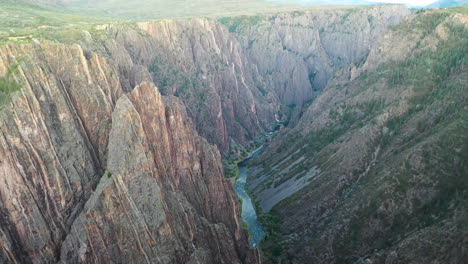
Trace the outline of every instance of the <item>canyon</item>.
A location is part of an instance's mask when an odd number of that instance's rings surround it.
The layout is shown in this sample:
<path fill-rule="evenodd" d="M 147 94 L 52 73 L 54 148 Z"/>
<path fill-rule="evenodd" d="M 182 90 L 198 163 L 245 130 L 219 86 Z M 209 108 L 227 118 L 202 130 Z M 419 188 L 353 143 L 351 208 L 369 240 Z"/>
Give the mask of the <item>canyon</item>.
<path fill-rule="evenodd" d="M 71 263 L 116 261 L 173 263 L 194 261 L 228 263 L 240 263 L 248 259 L 246 236 L 238 220 L 238 205 L 230 184 L 224 177 L 218 150 L 197 135 L 180 101 L 172 97 L 163 98 L 153 84 L 144 82 L 125 96 L 114 67 L 95 54 L 86 55 L 79 45 L 68 46 L 58 44 L 35 46 L 8 46 L 2 48 L 2 70 L 11 69 L 11 61 L 27 54 L 26 60 L 35 62 L 21 64 L 14 76 L 23 78 L 24 85 L 19 93 L 13 95 L 11 106 L 1 110 L 2 143 L 1 166 L 3 183 L 1 187 L 2 215 L 1 227 L 2 241 L 1 261 L 7 263 L 45 263 L 56 262 Z M 219 242 L 215 237 L 224 237 Z"/>
<path fill-rule="evenodd" d="M 5 86 L 0 102 L 0 249 L 0 263 L 386 263 L 416 263 L 421 259 L 455 263 L 466 258 L 466 143 L 466 34 L 468 19 L 465 9 L 451 11 L 431 10 L 416 14 L 402 5 L 384 5 L 365 7 L 319 8 L 248 15 L 104 23 L 85 28 L 67 28 L 65 38 L 59 29 L 51 28 L 31 33 L 30 41 L 10 41 L 0 45 L 0 75 Z M 249 248 L 248 235 L 241 220 L 241 207 L 234 191 L 237 162 L 266 141 L 265 148 L 256 158 L 246 162 L 247 186 L 267 235 L 259 248 Z M 274 129 L 278 122 L 286 124 L 275 137 L 265 140 L 265 134 Z"/>
<path fill-rule="evenodd" d="M 467 87 L 466 56 L 468 19 L 466 15 L 448 12 L 428 11 L 413 16 L 387 31 L 371 50 L 364 62 L 343 69 L 330 81 L 324 91 L 311 104 L 294 127 L 283 129 L 277 139 L 271 142 L 262 155 L 252 162 L 249 172 L 250 187 L 258 200 L 258 207 L 265 212 L 264 223 L 271 228 L 264 245 L 273 258 L 289 263 L 462 263 L 467 260 L 466 250 L 467 232 L 466 226 L 467 160 L 467 110 L 466 105 Z"/>
<path fill-rule="evenodd" d="M 236 155 L 236 146 L 245 144 L 267 131 L 271 130 L 275 120 L 289 110 L 288 106 L 301 106 L 315 97 L 339 68 L 360 61 L 370 49 L 371 45 L 384 31 L 387 26 L 398 23 L 410 11 L 400 6 L 388 6 L 376 8 L 366 8 L 358 12 L 354 9 L 334 11 L 297 12 L 282 14 L 220 18 L 216 20 L 198 19 L 137 23 L 136 28 L 113 24 L 99 27 L 109 33 L 111 40 L 105 40 L 103 54 L 118 64 L 122 75 L 126 76 L 130 72 L 137 72 L 137 81 L 152 79 L 163 94 L 175 95 L 183 101 L 199 133 L 211 143 L 216 144 L 222 153 L 232 152 Z M 83 46 L 95 50 L 95 42 L 102 42 L 102 39 L 89 39 Z M 122 62 L 121 57 L 129 57 L 131 62 Z"/>

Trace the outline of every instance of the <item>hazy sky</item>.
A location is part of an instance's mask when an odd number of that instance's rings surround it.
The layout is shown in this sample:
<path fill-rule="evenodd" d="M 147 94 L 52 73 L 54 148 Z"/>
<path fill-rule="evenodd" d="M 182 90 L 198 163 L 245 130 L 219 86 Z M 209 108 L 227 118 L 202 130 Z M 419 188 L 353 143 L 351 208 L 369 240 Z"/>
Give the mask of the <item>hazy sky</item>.
<path fill-rule="evenodd" d="M 378 2 L 395 3 L 402 3 L 412 5 L 423 6 L 428 5 L 436 1 L 437 0 L 384 0 L 386 1 L 380 0 L 368 0 L 366 1 Z"/>
<path fill-rule="evenodd" d="M 289 0 L 290 1 L 303 3 L 308 4 L 306 3 L 313 4 L 350 4 L 348 5 L 357 4 L 365 4 L 366 2 L 372 2 L 391 3 L 406 4 L 412 6 L 426 6 L 438 0 Z M 284 2 L 289 1 L 287 0 L 265 0 L 267 1 L 271 1 Z"/>

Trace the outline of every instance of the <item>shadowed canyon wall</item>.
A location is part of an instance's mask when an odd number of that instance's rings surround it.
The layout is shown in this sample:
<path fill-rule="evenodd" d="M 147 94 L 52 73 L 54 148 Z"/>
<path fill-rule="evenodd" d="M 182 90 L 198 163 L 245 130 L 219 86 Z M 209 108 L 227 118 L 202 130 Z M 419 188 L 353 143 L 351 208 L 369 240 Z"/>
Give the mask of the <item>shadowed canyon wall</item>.
<path fill-rule="evenodd" d="M 221 157 L 235 151 L 237 144 L 245 145 L 271 128 L 278 118 L 283 118 L 294 106 L 298 108 L 318 95 L 339 68 L 361 63 L 387 26 L 400 22 L 409 11 L 400 5 L 352 9 L 318 10 L 258 16 L 212 19 L 165 20 L 132 24 L 121 23 L 100 26 L 93 32 L 81 32 L 81 38 L 73 45 L 44 42 L 40 44 L 8 44 L 0 47 L 0 76 L 9 76 L 22 87 L 0 111 L 0 174 L 3 182 L 0 188 L 0 261 L 8 263 L 98 263 L 124 260 L 137 263 L 255 263 L 260 261 L 253 251 L 248 250 L 247 236 L 239 221 L 239 208 L 230 183 L 225 178 L 221 164 Z"/>
<path fill-rule="evenodd" d="M 164 95 L 175 95 L 183 101 L 199 133 L 211 143 L 216 144 L 225 155 L 238 144 L 244 145 L 271 129 L 277 118 L 288 114 L 291 108 L 299 107 L 314 98 L 339 68 L 363 62 L 373 44 L 389 25 L 395 25 L 410 13 L 404 6 L 381 6 L 375 7 L 305 11 L 266 15 L 219 18 L 215 20 L 210 19 L 166 20 L 139 23 L 135 26 L 110 24 L 99 28 L 109 33 L 104 37 L 89 38 L 83 45 L 93 50 L 103 45 L 108 46 L 101 52 L 112 59 L 126 57 L 125 65 L 131 59 L 132 68 L 122 67 L 124 76 L 134 73 L 145 80 L 152 79 Z M 135 85 L 143 79 L 139 79 L 129 86 Z"/>
<path fill-rule="evenodd" d="M 467 79 L 467 44 L 468 16 L 457 11 L 434 10 L 412 15 L 405 21 L 386 32 L 375 44 L 365 61 L 359 65 L 343 68 L 328 84 L 323 93 L 313 101 L 295 127 L 283 130 L 249 169 L 249 184 L 261 208 L 271 214 L 262 217 L 269 228 L 264 250 L 274 259 L 291 263 L 464 263 L 468 258 L 466 253 L 468 173 L 467 160 Z"/>
<path fill-rule="evenodd" d="M 197 135 L 181 103 L 175 98 L 163 98 L 153 84 L 144 83 L 125 96 L 117 69 L 95 53 L 86 53 L 78 45 L 45 44 L 41 45 L 7 45 L 0 48 L 1 68 L 3 74 L 15 67 L 14 79 L 23 84 L 23 88 L 13 95 L 12 101 L 0 112 L 1 128 L 1 219 L 0 224 L 1 244 L 0 259 L 5 263 L 52 263 L 59 260 L 64 263 L 98 263 L 123 260 L 152 263 L 202 262 L 241 263 L 248 260 L 247 237 L 240 224 L 237 202 L 229 182 L 224 178 L 219 151 Z"/>

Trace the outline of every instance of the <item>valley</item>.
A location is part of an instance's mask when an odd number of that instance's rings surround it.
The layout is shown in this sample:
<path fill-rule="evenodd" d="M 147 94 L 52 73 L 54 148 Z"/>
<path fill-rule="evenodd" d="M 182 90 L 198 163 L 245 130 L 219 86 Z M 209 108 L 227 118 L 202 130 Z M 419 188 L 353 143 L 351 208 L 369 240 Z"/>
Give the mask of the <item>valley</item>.
<path fill-rule="evenodd" d="M 464 6 L 446 9 L 411 10 L 401 5 L 310 8 L 272 4 L 258 13 L 258 2 L 250 0 L 242 10 L 219 11 L 217 5 L 188 17 L 186 8 L 169 18 L 162 12 L 157 15 L 131 9 L 118 15 L 105 0 L 96 4 L 106 6 L 84 15 L 89 7 L 72 2 L 73 9 L 60 9 L 51 1 L 4 2 L 0 16 L 0 84 L 0 263 L 422 263 L 463 263 L 467 258 L 468 139 L 467 88 L 468 7 Z M 186 5 L 181 0 L 170 5 Z"/>
<path fill-rule="evenodd" d="M 238 196 L 241 200 L 242 210 L 241 216 L 246 225 L 247 229 L 249 233 L 249 245 L 254 248 L 259 246 L 262 240 L 265 236 L 265 232 L 264 232 L 258 219 L 257 213 L 251 198 L 247 191 L 246 187 L 247 177 L 247 172 L 248 168 L 240 162 L 239 167 L 239 177 L 240 178 L 236 179 L 235 189 Z M 256 156 L 259 151 L 263 148 L 261 147 L 254 151 L 248 159 Z"/>

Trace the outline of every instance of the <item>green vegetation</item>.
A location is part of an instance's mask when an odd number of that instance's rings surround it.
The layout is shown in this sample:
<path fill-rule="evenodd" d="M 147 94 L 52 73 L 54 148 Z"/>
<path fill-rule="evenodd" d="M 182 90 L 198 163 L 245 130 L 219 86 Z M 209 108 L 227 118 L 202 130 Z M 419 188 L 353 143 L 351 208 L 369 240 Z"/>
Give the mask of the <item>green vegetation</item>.
<path fill-rule="evenodd" d="M 259 202 L 251 192 L 249 195 L 253 202 L 258 219 L 262 226 L 266 234 L 264 239 L 261 241 L 260 246 L 266 258 L 274 264 L 278 263 L 278 257 L 283 253 L 283 249 L 281 245 L 280 224 L 278 217 L 276 216 L 274 212 L 268 213 L 264 212 Z"/>
<path fill-rule="evenodd" d="M 6 75 L 2 77 L 0 77 L 0 111 L 2 110 L 3 106 L 9 103 L 11 99 L 11 95 L 12 93 L 21 89 L 21 85 L 17 83 L 13 76 L 18 70 L 19 66 L 18 62 L 17 64 L 13 64 L 9 67 Z"/>
<path fill-rule="evenodd" d="M 266 16 L 253 15 L 251 16 L 246 16 L 226 17 L 218 18 L 218 21 L 222 24 L 223 24 L 228 28 L 229 32 L 237 32 L 241 26 L 249 26 L 256 25 L 260 23 L 266 19 Z"/>
<path fill-rule="evenodd" d="M 178 88 L 174 94 L 174 96 L 184 98 L 189 98 L 190 96 L 189 91 L 190 93 L 190 88 L 193 87 L 193 82 L 188 78 L 184 76 L 182 85 Z"/>
<path fill-rule="evenodd" d="M 234 155 L 229 159 L 223 159 L 223 161 L 222 161 L 225 174 L 226 178 L 235 178 L 237 179 L 240 175 L 239 176 L 239 171 L 238 164 L 243 161 L 254 151 L 259 148 L 262 144 L 261 142 L 254 142 L 249 145 L 250 146 L 244 147 L 240 146 L 240 152 L 238 155 Z"/>
<path fill-rule="evenodd" d="M 468 208 L 468 150 L 468 116 L 467 109 L 451 117 L 423 135 L 414 137 L 403 145 L 399 152 L 405 158 L 397 162 L 398 165 L 391 165 L 389 169 L 393 177 L 382 179 L 378 177 L 376 170 L 356 192 L 363 192 L 370 202 L 355 213 L 355 217 L 351 220 L 346 239 L 350 241 L 362 241 L 371 245 L 375 248 L 386 248 L 402 240 L 406 234 L 428 228 L 443 228 L 446 221 L 459 218 L 460 212 L 465 212 Z M 366 235 L 369 221 L 380 222 L 387 228 L 385 236 L 378 232 L 370 237 Z M 394 203 L 402 204 L 405 202 L 412 202 L 413 210 L 409 211 L 402 209 L 395 212 L 378 210 L 380 208 L 385 208 L 387 204 Z M 338 246 L 337 250 L 341 256 L 351 256 L 357 250 L 357 246 L 351 243 Z M 410 193 L 416 192 L 422 188 L 435 194 L 431 197 L 421 197 L 415 196 L 411 201 L 405 201 L 405 197 Z M 419 147 L 421 155 L 421 165 L 415 167 L 412 157 L 418 157 L 419 153 L 408 147 L 416 143 L 422 143 Z M 426 143 L 429 134 L 436 134 L 435 138 Z M 455 227 L 461 234 L 466 226 Z M 411 122 L 405 122 L 403 125 L 406 129 L 411 126 Z M 424 184 L 420 182 L 422 175 L 426 179 Z M 343 258 L 343 262 L 353 260 Z M 362 219 L 370 219 L 363 223 Z M 391 213 L 396 214 L 390 218 Z M 400 141 L 403 135 L 399 135 Z"/>
<path fill-rule="evenodd" d="M 274 171 L 268 168 L 263 173 L 271 175 L 271 179 L 275 179 L 274 186 L 276 187 L 294 177 L 302 176 L 317 163 L 318 159 L 314 159 L 316 154 L 320 152 L 330 144 L 336 142 L 344 135 L 351 130 L 362 127 L 367 123 L 374 119 L 385 107 L 384 101 L 379 99 L 375 99 L 366 102 L 349 105 L 341 104 L 330 110 L 329 116 L 332 122 L 324 128 L 310 131 L 306 136 L 300 138 L 296 135 L 290 135 L 286 142 L 294 142 L 292 149 L 297 150 L 296 152 L 288 162 L 285 162 Z M 302 161 L 291 167 L 291 163 L 304 156 L 305 157 Z M 285 174 L 284 170 L 289 167 L 289 169 Z M 281 175 L 276 174 L 281 171 Z M 304 144 L 308 147 L 303 148 Z"/>
<path fill-rule="evenodd" d="M 112 177 L 112 173 L 109 171 L 106 173 L 107 177 L 107 178 L 111 178 Z"/>
<path fill-rule="evenodd" d="M 461 6 L 457 7 L 454 7 L 435 11 L 430 9 L 421 9 L 415 12 L 418 14 L 415 18 L 411 23 L 403 23 L 390 27 L 391 29 L 396 30 L 400 30 L 403 32 L 409 32 L 412 30 L 422 30 L 422 32 L 426 34 L 430 33 L 434 30 L 436 26 L 443 22 L 445 18 L 446 18 L 450 15 L 455 13 L 459 13 L 464 15 L 468 15 L 468 6 Z"/>
<path fill-rule="evenodd" d="M 468 15 L 468 6 L 466 5 L 462 5 L 464 6 L 459 6 L 447 8 L 442 9 L 437 11 L 437 12 L 450 13 L 448 14 L 459 13 L 464 15 Z"/>
<path fill-rule="evenodd" d="M 461 36 L 468 34 L 467 30 L 460 26 L 458 27 L 451 26 L 451 35 L 449 40 L 441 44 L 436 52 L 428 51 L 423 51 L 404 61 L 379 68 L 386 74 L 387 78 L 392 85 L 402 85 L 407 86 L 414 85 L 416 93 L 410 101 L 410 109 L 403 115 L 397 116 L 391 119 L 387 123 L 387 127 L 396 135 L 404 124 L 419 112 L 429 108 L 433 104 L 437 102 L 446 102 L 451 98 L 450 104 L 446 105 L 433 121 L 436 124 L 440 123 L 445 117 L 450 116 L 464 109 L 466 102 L 459 100 L 464 97 L 463 93 L 467 88 L 466 82 L 456 83 L 447 81 L 453 76 L 459 75 L 468 66 L 468 39 Z M 423 130 L 425 125 L 423 121 L 418 122 L 418 130 Z M 388 143 L 390 135 L 386 135 L 383 139 L 384 143 Z"/>
<path fill-rule="evenodd" d="M 0 18 L 1 16 L 0 24 L 1 28 L 17 29 L 20 28 L 34 28 L 42 25 L 46 25 L 60 27 L 69 24 L 78 24 L 99 23 L 103 21 L 103 19 L 72 14 L 64 12 L 62 7 L 43 7 L 31 4 L 23 3 L 13 0 L 5 0 L 0 3 Z"/>
<path fill-rule="evenodd" d="M 201 89 L 201 85 L 195 76 L 191 75 L 184 74 L 179 70 L 171 65 L 163 56 L 156 56 L 152 64 L 148 68 L 149 71 L 153 76 L 154 81 L 160 91 L 166 94 L 174 93 L 174 96 L 178 97 L 184 100 L 189 100 L 192 96 L 192 92 Z M 207 96 L 206 92 L 205 94 L 197 94 L 197 96 L 203 97 Z"/>
<path fill-rule="evenodd" d="M 41 39 L 56 40 L 62 42 L 71 42 L 81 37 L 81 30 L 93 31 L 96 24 L 101 23 L 110 22 L 114 20 L 107 18 L 99 18 L 77 15 L 68 13 L 59 7 L 49 7 L 47 8 L 25 3 L 18 3 L 18 1 L 8 0 L 0 2 L 0 43 L 11 42 L 19 43 L 30 42 L 34 39 Z"/>
<path fill-rule="evenodd" d="M 347 95 L 345 99 L 337 103 L 330 109 L 326 124 L 305 134 L 289 134 L 283 141 L 288 143 L 287 148 L 271 155 L 268 165 L 277 164 L 275 169 L 266 167 L 264 174 L 270 175 L 272 180 L 268 184 L 277 185 L 293 177 L 299 176 L 316 165 L 322 170 L 322 180 L 340 158 L 335 152 L 354 133 L 363 126 L 371 127 L 381 121 L 384 113 L 390 114 L 391 118 L 384 123 L 385 131 L 378 140 L 368 143 L 381 148 L 378 161 L 367 175 L 354 184 L 352 189 L 343 188 L 351 192 L 344 204 L 339 203 L 335 211 L 355 215 L 348 223 L 329 216 L 330 225 L 343 224 L 341 241 L 360 241 L 356 243 L 337 243 L 332 246 L 340 263 L 350 263 L 370 252 L 360 250 L 388 249 L 417 231 L 444 229 L 447 222 L 466 223 L 460 215 L 468 209 L 468 108 L 466 104 L 468 100 L 468 41 L 466 28 L 445 22 L 452 13 L 462 11 L 466 13 L 467 7 L 452 9 L 422 12 L 412 20 L 391 28 L 399 33 L 418 31 L 425 37 L 434 34 L 435 29 L 440 25 L 448 39 L 440 41 L 435 48 L 425 48 L 427 43 L 418 43 L 415 51 L 406 59 L 381 65 L 375 70 L 367 72 L 349 84 L 330 87 Z M 270 217 L 262 220 L 269 236 L 262 244 L 265 254 L 274 260 L 281 251 L 281 233 L 277 233 L 279 224 L 275 224 L 276 219 Z M 300 201 L 305 193 L 313 189 L 307 189 L 292 196 L 273 208 L 272 215 L 276 215 L 275 210 L 282 210 L 293 202 Z M 295 242 L 305 244 L 316 242 L 314 234 L 308 235 Z M 466 225 L 458 224 L 452 227 L 453 232 L 466 233 Z M 302 157 L 302 161 L 288 170 L 283 170 Z M 354 176 L 363 172 L 356 169 L 351 172 Z M 454 248 L 455 255 L 466 254 Z M 402 96 L 387 96 L 388 93 L 402 94 Z M 403 111 L 395 115 L 395 109 Z"/>
<path fill-rule="evenodd" d="M 273 214 L 265 213 L 257 209 L 257 212 L 262 212 L 257 216 L 259 216 L 259 220 L 263 227 L 266 232 L 266 236 L 261 243 L 261 248 L 267 258 L 274 263 L 278 263 L 277 259 L 283 252 L 283 248 L 281 245 L 280 227 L 280 223 L 277 217 Z"/>
<path fill-rule="evenodd" d="M 244 0 L 241 5 L 238 0 L 200 0 L 196 1 L 182 0 L 167 1 L 165 0 L 137 0 L 133 1 L 119 0 L 101 0 L 99 1 L 82 1 L 72 2 L 72 10 L 78 13 L 84 13 L 96 16 L 108 16 L 120 19 L 142 20 L 151 19 L 176 18 L 210 16 L 208 17 L 219 16 L 228 16 L 244 14 L 250 14 L 302 8 L 304 7 L 290 3 L 266 2 L 259 0 Z"/>
<path fill-rule="evenodd" d="M 228 178 L 233 178 L 237 179 L 240 176 L 239 171 L 238 164 L 238 160 L 226 161 L 228 160 L 223 160 L 223 165 L 225 176 Z"/>
<path fill-rule="evenodd" d="M 307 7 L 299 5 L 267 2 L 259 0 L 248 0 L 239 5 L 237 0 L 223 0 L 219 1 L 205 0 L 195 2 L 186 0 L 169 1 L 157 0 L 139 0 L 131 2 L 123 0 L 80 1 L 72 1 L 64 6 L 56 5 L 40 5 L 30 4 L 13 0 L 2 0 L 0 4 L 0 43 L 30 43 L 36 40 L 50 40 L 65 43 L 74 43 L 82 38 L 82 31 L 86 30 L 96 34 L 104 34 L 94 27 L 99 24 L 112 23 L 123 20 L 131 22 L 119 22 L 133 26 L 133 21 L 170 18 L 209 17 L 218 17 L 219 21 L 227 25 L 232 32 L 236 31 L 240 25 L 256 24 L 266 19 L 267 14 L 280 11 L 291 11 L 295 13 L 302 13 L 296 10 L 318 9 L 318 7 Z M 348 8 L 350 7 L 319 7 L 322 9 Z"/>
<path fill-rule="evenodd" d="M 0 77 L 0 111 L 4 105 L 10 102 L 11 98 L 11 93 L 18 91 L 21 87 L 12 77 L 9 76 L 5 77 Z"/>
<path fill-rule="evenodd" d="M 391 89 L 414 87 L 414 93 L 409 100 L 409 109 L 405 113 L 395 116 L 386 122 L 389 133 L 383 135 L 381 141 L 384 151 L 388 150 L 391 155 L 387 161 L 391 177 L 380 178 L 377 170 L 370 171 L 373 175 L 366 178 L 357 192 L 365 192 L 371 202 L 362 208 L 351 221 L 346 240 L 363 241 L 370 244 L 375 248 L 385 248 L 397 243 L 409 233 L 420 230 L 442 228 L 447 221 L 458 218 L 460 213 L 467 210 L 468 200 L 468 125 L 467 90 L 468 42 L 466 29 L 460 26 L 447 25 L 449 36 L 449 40 L 439 44 L 437 50 L 421 50 L 402 62 L 394 63 L 380 67 L 375 74 L 387 81 Z M 402 205 L 409 192 L 410 193 L 422 189 L 432 192 L 432 197 L 416 197 L 410 201 L 414 209 L 410 212 L 403 209 L 394 213 L 395 217 L 390 217 L 387 212 L 380 212 L 379 208 L 384 208 L 390 201 Z M 341 262 L 352 261 L 351 257 L 358 247 L 353 243 L 338 245 L 336 249 L 342 257 Z M 377 233 L 370 237 L 366 235 L 369 220 L 363 223 L 362 219 L 370 219 L 381 223 L 386 227 L 385 234 Z M 446 14 L 424 14 L 426 26 L 420 25 L 420 20 L 414 21 L 422 30 L 433 29 L 437 26 L 431 23 L 430 15 L 440 22 Z M 463 227 L 456 227 L 462 233 Z M 463 254 L 457 251 L 453 254 Z"/>

